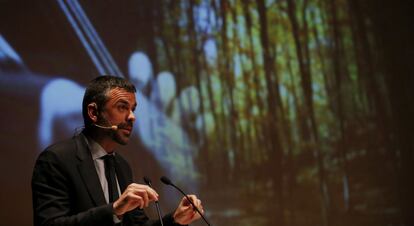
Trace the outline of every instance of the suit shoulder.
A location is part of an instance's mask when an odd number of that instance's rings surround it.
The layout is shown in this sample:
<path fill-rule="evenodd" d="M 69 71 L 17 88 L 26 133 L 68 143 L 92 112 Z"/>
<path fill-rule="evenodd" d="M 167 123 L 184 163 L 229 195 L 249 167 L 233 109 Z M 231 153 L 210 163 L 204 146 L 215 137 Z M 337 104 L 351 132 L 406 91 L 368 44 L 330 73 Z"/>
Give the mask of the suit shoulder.
<path fill-rule="evenodd" d="M 76 140 L 75 138 L 71 138 L 69 139 L 63 140 L 53 144 L 44 149 L 40 154 L 38 158 L 38 160 L 47 159 L 53 159 L 58 160 L 58 159 L 62 160 L 74 157 L 76 156 L 76 151 L 77 147 Z"/>
<path fill-rule="evenodd" d="M 75 153 L 76 146 L 76 142 L 74 138 L 73 138 L 65 140 L 61 141 L 60 141 L 51 145 L 44 150 L 43 152 L 52 152 L 58 155 L 64 154 Z"/>

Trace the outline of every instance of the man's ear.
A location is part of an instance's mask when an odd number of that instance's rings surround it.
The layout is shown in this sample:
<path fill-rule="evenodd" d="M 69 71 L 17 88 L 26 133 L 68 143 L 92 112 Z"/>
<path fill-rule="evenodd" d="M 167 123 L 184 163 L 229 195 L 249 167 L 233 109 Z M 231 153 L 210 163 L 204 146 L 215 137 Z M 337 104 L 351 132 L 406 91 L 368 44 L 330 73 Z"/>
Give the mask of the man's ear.
<path fill-rule="evenodd" d="M 87 105 L 87 107 L 88 117 L 95 123 L 97 122 L 98 110 L 97 104 L 94 102 L 93 102 Z"/>

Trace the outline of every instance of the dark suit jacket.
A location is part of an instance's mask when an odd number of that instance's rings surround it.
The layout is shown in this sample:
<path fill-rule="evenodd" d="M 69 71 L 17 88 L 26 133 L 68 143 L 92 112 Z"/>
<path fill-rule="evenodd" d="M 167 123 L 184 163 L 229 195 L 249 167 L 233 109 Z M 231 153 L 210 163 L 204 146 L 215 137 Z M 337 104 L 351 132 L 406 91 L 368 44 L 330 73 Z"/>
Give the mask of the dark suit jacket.
<path fill-rule="evenodd" d="M 106 202 L 91 154 L 83 134 L 82 133 L 68 140 L 52 145 L 40 154 L 35 165 L 32 180 L 32 188 L 34 219 L 34 226 L 47 225 L 72 225 L 99 226 L 114 225 L 113 220 L 113 212 L 112 203 L 108 204 Z M 130 166 L 120 154 L 116 154 L 115 159 L 117 163 L 117 174 L 119 185 L 122 192 L 132 181 L 132 172 Z M 128 226 L 137 225 L 159 225 L 159 221 L 150 221 L 142 209 L 136 209 L 125 214 L 122 220 L 122 225 Z M 164 225 L 174 225 L 172 216 L 169 214 L 163 218 Z"/>

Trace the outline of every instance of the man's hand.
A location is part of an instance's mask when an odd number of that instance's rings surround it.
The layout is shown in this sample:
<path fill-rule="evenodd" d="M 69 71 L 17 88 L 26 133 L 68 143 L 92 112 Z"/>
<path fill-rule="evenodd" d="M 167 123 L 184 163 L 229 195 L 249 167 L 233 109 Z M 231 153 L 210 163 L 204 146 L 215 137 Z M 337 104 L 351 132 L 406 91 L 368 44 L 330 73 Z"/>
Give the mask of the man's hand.
<path fill-rule="evenodd" d="M 114 214 L 119 217 L 127 212 L 132 210 L 138 207 L 141 208 L 148 207 L 149 203 L 153 201 L 157 201 L 159 196 L 157 192 L 148 186 L 140 184 L 132 183 L 125 190 L 121 195 L 113 204 Z"/>
<path fill-rule="evenodd" d="M 173 215 L 173 217 L 176 223 L 178 223 L 182 225 L 187 225 L 200 218 L 201 217 L 191 204 L 186 198 L 187 197 L 183 197 L 178 207 L 175 211 Z M 201 200 L 200 200 L 194 195 L 188 195 L 188 196 L 194 204 L 199 210 L 200 212 L 204 214 L 204 212 L 203 208 L 201 204 Z"/>

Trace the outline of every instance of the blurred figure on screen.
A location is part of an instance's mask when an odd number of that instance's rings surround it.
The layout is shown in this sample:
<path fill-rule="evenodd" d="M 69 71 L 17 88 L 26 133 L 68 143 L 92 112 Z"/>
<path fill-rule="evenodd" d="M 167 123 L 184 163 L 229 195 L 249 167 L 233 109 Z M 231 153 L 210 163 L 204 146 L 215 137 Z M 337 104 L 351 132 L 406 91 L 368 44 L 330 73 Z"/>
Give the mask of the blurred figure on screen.
<path fill-rule="evenodd" d="M 143 209 L 152 202 L 158 200 L 158 193 L 147 185 L 133 183 L 131 168 L 124 158 L 114 150 L 120 145 L 126 145 L 129 141 L 135 120 L 134 112 L 137 105 L 134 85 L 122 78 L 111 76 L 101 76 L 96 78 L 87 86 L 82 103 L 82 112 L 85 128 L 82 132 L 69 139 L 50 146 L 43 151 L 38 158 L 35 165 L 32 180 L 32 186 L 34 221 L 34 226 L 47 225 L 86 225 L 91 226 L 102 225 L 161 225 L 158 220 L 149 220 Z M 187 200 L 183 198 L 178 205 L 177 209 L 163 218 L 164 225 L 186 225 L 200 218 Z M 194 195 L 189 195 L 194 204 L 202 211 L 201 201 Z"/>

